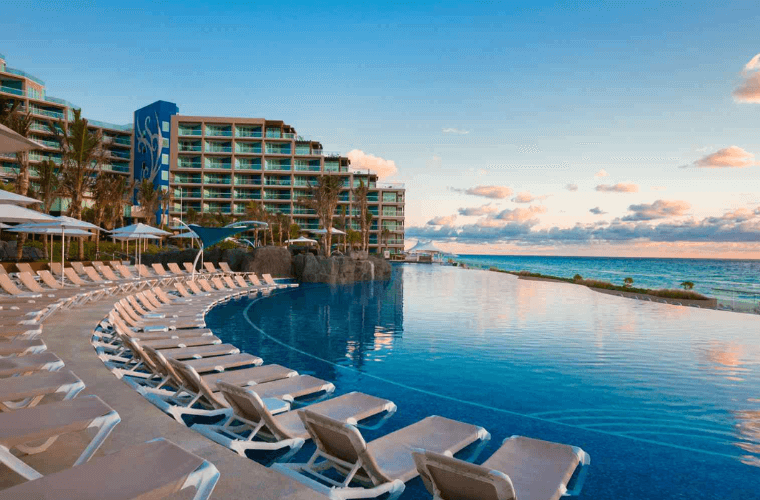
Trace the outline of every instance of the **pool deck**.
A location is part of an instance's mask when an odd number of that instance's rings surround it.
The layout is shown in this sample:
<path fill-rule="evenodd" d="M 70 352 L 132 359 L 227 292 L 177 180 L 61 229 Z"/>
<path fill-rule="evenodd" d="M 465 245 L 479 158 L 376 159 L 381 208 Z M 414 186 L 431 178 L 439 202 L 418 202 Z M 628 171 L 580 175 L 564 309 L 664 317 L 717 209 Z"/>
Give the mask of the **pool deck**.
<path fill-rule="evenodd" d="M 114 296 L 94 304 L 52 314 L 44 324 L 42 336 L 50 352 L 57 354 L 65 363 L 65 369 L 71 370 L 86 384 L 86 388 L 80 395 L 95 394 L 120 414 L 121 420 L 94 457 L 114 452 L 127 446 L 160 437 L 168 439 L 214 464 L 221 473 L 211 499 L 235 499 L 244 498 L 302 500 L 327 498 L 300 484 L 247 458 L 241 457 L 173 420 L 151 404 L 124 382 L 116 378 L 103 364 L 90 343 L 91 331 L 106 315 L 118 297 Z M 68 468 L 85 446 L 85 436 L 68 434 L 59 439 L 48 451 L 35 456 L 29 456 L 24 460 L 43 474 Z M 0 474 L 0 489 L 23 482 L 20 477 L 6 469 L 6 474 Z"/>

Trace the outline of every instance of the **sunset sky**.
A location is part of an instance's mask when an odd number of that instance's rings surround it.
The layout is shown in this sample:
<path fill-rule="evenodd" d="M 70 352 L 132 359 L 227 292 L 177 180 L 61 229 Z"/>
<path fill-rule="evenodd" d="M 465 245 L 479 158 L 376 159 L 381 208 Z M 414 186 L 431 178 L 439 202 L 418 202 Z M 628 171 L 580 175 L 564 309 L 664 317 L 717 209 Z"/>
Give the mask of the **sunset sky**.
<path fill-rule="evenodd" d="M 420 236 L 456 253 L 682 256 L 760 258 L 760 10 L 755 2 L 706 2 L 700 5 L 610 2 L 588 7 L 582 2 L 530 3 L 434 3 L 384 2 L 372 7 L 355 3 L 274 2 L 215 5 L 187 0 L 180 2 L 133 1 L 126 9 L 113 2 L 10 3 L 0 19 L 0 49 L 10 65 L 45 79 L 49 94 L 79 104 L 88 118 L 129 124 L 133 110 L 159 99 L 177 102 L 182 114 L 259 117 L 284 120 L 331 151 L 348 152 L 355 167 L 373 167 L 389 182 L 405 182 L 407 247 Z"/>

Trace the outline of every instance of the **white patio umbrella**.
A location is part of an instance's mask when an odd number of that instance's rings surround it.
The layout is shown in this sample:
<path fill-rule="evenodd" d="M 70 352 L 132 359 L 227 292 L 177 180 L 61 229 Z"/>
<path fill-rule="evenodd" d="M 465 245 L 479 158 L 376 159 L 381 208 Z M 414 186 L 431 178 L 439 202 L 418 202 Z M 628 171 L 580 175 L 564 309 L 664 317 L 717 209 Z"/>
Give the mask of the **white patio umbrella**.
<path fill-rule="evenodd" d="M 313 230 L 308 231 L 314 234 L 327 234 L 327 230 L 323 228 L 315 230 Z M 344 235 L 347 233 L 343 231 L 338 229 L 332 228 L 331 230 L 331 234 L 338 235 Z"/>
<path fill-rule="evenodd" d="M 4 190 L 0 190 L 0 204 L 10 204 L 22 206 L 27 206 L 35 204 L 40 204 L 43 202 L 29 197 L 24 196 Z"/>
<path fill-rule="evenodd" d="M 8 230 L 11 232 L 16 232 L 30 234 L 40 234 L 46 236 L 51 235 L 50 256 L 50 263 L 52 268 L 53 257 L 52 246 L 52 235 L 63 235 L 66 229 L 62 227 L 42 227 L 36 224 L 33 225 L 20 225 Z M 70 229 L 65 234 L 71 237 L 78 236 L 85 237 L 93 234 L 80 229 Z M 63 261 L 63 249 L 62 251 L 62 263 Z M 64 246 L 63 240 L 61 245 Z"/>
<path fill-rule="evenodd" d="M 150 239 L 160 239 L 165 236 L 172 236 L 172 234 L 163 230 L 141 223 L 131 225 L 116 229 L 111 232 L 111 238 L 116 239 L 129 241 L 132 240 L 136 240 L 139 247 L 143 240 Z M 141 254 L 138 254 L 138 250 L 136 247 L 136 263 L 141 264 Z"/>
<path fill-rule="evenodd" d="M 24 137 L 11 129 L 3 125 L 0 125 L 0 153 L 14 153 L 22 151 L 26 151 L 36 149 L 40 149 L 44 150 L 49 148 L 39 143 Z"/>
<path fill-rule="evenodd" d="M 55 217 L 11 203 L 2 203 L 0 206 L 0 222 L 21 223 L 38 223 L 52 221 L 56 221 Z"/>
<path fill-rule="evenodd" d="M 191 239 L 191 248 L 194 248 L 194 242 L 197 238 L 198 240 L 198 235 L 193 231 L 188 231 L 183 233 L 171 236 L 170 238 L 181 239 Z"/>
<path fill-rule="evenodd" d="M 86 231 L 89 230 L 102 231 L 103 229 L 93 224 L 70 217 L 64 216 L 50 218 L 53 220 L 45 220 L 39 223 L 25 225 L 26 228 L 47 228 L 60 229 L 60 234 L 62 239 L 61 252 L 61 263 L 62 267 L 61 280 L 61 284 L 64 285 L 64 278 L 65 260 L 64 256 L 66 231 L 68 230 L 71 237 L 71 230 L 76 230 L 85 232 L 88 236 L 92 234 Z M 53 234 L 59 234 L 57 231 Z"/>

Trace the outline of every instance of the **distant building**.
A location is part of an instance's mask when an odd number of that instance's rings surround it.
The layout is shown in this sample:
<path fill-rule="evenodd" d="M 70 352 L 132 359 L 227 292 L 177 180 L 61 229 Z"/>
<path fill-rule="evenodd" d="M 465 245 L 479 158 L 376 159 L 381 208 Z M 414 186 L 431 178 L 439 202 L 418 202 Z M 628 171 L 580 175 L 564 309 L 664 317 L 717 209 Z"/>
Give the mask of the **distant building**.
<path fill-rule="evenodd" d="M 30 112 L 33 119 L 30 137 L 51 149 L 43 151 L 31 151 L 29 156 L 30 160 L 30 182 L 34 184 L 36 176 L 35 165 L 48 159 L 58 164 L 62 161 L 61 146 L 50 127 L 51 121 L 55 127 L 62 119 L 64 126 L 73 118 L 73 110 L 79 107 L 65 100 L 46 95 L 45 83 L 40 79 L 25 72 L 6 66 L 6 57 L 0 53 L 0 96 L 20 102 L 19 111 Z M 117 125 L 88 119 L 90 129 L 102 131 L 106 148 L 107 160 L 101 167 L 107 171 L 126 176 L 131 176 L 132 142 L 132 125 Z M 19 172 L 15 154 L 0 155 L 0 179 L 7 181 L 15 180 Z M 52 208 L 54 214 L 68 209 L 68 200 L 63 199 L 56 202 Z M 86 207 L 91 204 L 90 200 L 85 200 Z"/>
<path fill-rule="evenodd" d="M 293 127 L 281 121 L 261 118 L 201 117 L 180 115 L 176 103 L 157 101 L 136 111 L 132 125 L 114 125 L 88 119 L 92 129 L 102 131 L 108 154 L 105 170 L 128 176 L 137 182 L 148 179 L 160 190 L 169 190 L 173 200 L 169 210 L 171 216 L 183 216 L 190 208 L 199 213 L 220 213 L 241 217 L 251 201 L 262 203 L 271 212 L 284 214 L 305 230 L 319 228 L 319 222 L 315 212 L 298 201 L 307 195 L 308 188 L 322 174 L 338 176 L 343 180 L 344 191 L 341 196 L 336 218 L 345 210 L 351 229 L 360 230 L 359 210 L 350 191 L 362 182 L 369 186 L 368 207 L 373 216 L 369 240 L 371 253 L 386 250 L 393 254 L 402 253 L 404 246 L 404 220 L 405 190 L 403 185 L 379 182 L 375 173 L 350 169 L 350 160 L 338 153 L 325 152 L 319 142 L 299 136 Z M 63 120 L 64 127 L 73 117 L 72 110 L 78 107 L 66 101 L 45 95 L 45 85 L 41 80 L 22 71 L 7 67 L 4 56 L 0 55 L 0 96 L 21 101 L 22 110 L 29 110 L 34 118 L 32 138 L 54 149 L 31 152 L 31 183 L 35 177 L 34 164 L 49 158 L 61 164 L 60 148 L 48 126 L 48 120 Z M 0 179 L 13 180 L 19 174 L 15 155 L 0 156 Z M 68 204 L 66 199 L 52 208 L 54 212 L 66 211 Z"/>

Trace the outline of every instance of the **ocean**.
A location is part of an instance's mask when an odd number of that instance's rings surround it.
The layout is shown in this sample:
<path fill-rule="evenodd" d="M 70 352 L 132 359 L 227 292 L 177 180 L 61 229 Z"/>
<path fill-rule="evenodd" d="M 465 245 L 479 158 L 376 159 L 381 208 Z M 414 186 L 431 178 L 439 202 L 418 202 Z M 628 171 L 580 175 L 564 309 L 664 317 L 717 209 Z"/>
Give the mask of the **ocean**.
<path fill-rule="evenodd" d="M 716 298 L 721 302 L 730 306 L 732 301 L 756 305 L 760 300 L 760 284 L 760 260 L 649 258 L 591 257 L 540 256 L 516 255 L 460 255 L 454 259 L 470 266 L 485 268 L 493 267 L 509 271 L 525 271 L 569 278 L 579 273 L 584 279 L 596 279 L 622 286 L 624 278 L 631 277 L 634 281 L 633 286 L 640 288 L 663 289 L 681 288 L 681 282 L 688 281 L 694 282 L 694 291 Z"/>

